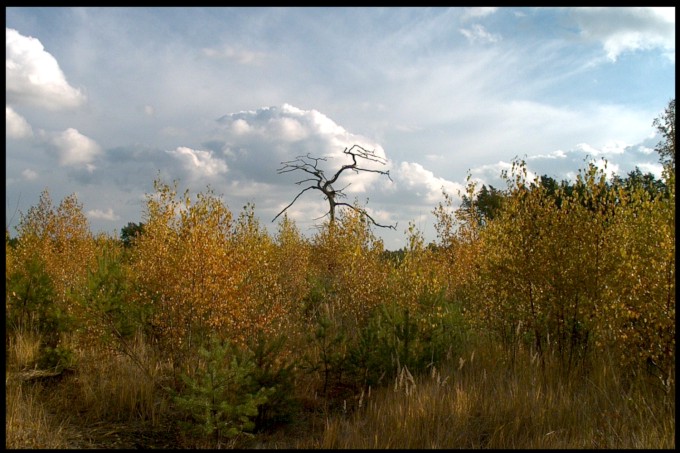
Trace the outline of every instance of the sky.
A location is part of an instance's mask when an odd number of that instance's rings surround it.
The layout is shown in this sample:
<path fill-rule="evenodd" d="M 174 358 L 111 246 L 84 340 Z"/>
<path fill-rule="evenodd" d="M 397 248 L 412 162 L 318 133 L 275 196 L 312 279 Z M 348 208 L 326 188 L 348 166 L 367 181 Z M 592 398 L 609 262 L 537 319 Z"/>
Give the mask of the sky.
<path fill-rule="evenodd" d="M 636 167 L 661 177 L 660 157 L 652 150 L 661 139 L 652 123 L 675 96 L 675 8 L 480 7 L 388 8 L 315 7 L 311 8 L 172 8 L 168 7 L 66 8 L 8 7 L 6 15 L 6 225 L 12 236 L 21 218 L 47 188 L 55 207 L 67 195 L 76 194 L 93 231 L 118 236 L 123 225 L 144 221 L 147 194 L 152 194 L 154 179 L 178 183 L 180 195 L 187 188 L 192 196 L 211 188 L 236 217 L 251 202 L 262 225 L 275 235 L 278 222 L 271 221 L 309 183 L 295 184 L 307 176 L 301 172 L 277 173 L 283 163 L 305 155 L 326 158 L 319 165 L 329 177 L 350 160 L 341 151 L 356 144 L 374 152 L 386 163 L 368 163 L 367 168 L 389 171 L 390 179 L 378 173 L 345 172 L 335 189 L 345 188 L 348 202 L 357 201 L 381 224 L 396 224 L 396 229 L 373 228 L 388 250 L 405 246 L 410 221 L 422 232 L 427 243 L 436 239 L 433 210 L 443 199 L 443 189 L 458 203 L 468 177 L 479 184 L 505 189 L 501 174 L 516 158 L 525 160 L 529 174 L 571 180 L 591 162 L 623 177 Z M 304 235 L 313 236 L 329 207 L 320 191 L 308 190 L 286 211 Z"/>

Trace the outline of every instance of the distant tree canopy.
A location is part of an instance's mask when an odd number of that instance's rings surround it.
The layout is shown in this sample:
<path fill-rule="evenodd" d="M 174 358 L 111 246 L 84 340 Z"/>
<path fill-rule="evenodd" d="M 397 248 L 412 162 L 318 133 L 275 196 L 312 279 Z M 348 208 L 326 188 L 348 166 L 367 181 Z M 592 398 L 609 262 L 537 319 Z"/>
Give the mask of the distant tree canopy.
<path fill-rule="evenodd" d="M 121 233 L 120 237 L 123 244 L 128 248 L 131 244 L 133 239 L 137 236 L 143 233 L 144 229 L 144 225 L 142 222 L 138 223 L 130 222 L 121 229 Z"/>
<path fill-rule="evenodd" d="M 503 191 L 490 186 L 483 185 L 478 193 L 472 198 L 466 195 L 463 195 L 462 200 L 462 208 L 469 210 L 474 206 L 480 226 L 484 226 L 490 221 L 494 219 L 500 211 L 504 197 Z"/>
<path fill-rule="evenodd" d="M 674 171 L 675 165 L 675 157 L 676 153 L 675 140 L 675 99 L 672 99 L 669 103 L 662 115 L 654 120 L 653 124 L 664 139 L 656 145 L 655 151 L 659 153 L 660 161 L 665 165 L 669 165 Z"/>
<path fill-rule="evenodd" d="M 482 185 L 479 191 L 473 197 L 463 194 L 461 206 L 463 210 L 473 209 L 478 222 L 479 226 L 485 226 L 491 221 L 497 218 L 502 210 L 504 201 L 508 195 L 504 191 L 491 186 Z M 637 167 L 625 177 L 614 175 L 611 182 L 607 182 L 605 186 L 610 189 L 619 188 L 630 190 L 637 187 L 641 187 L 651 196 L 659 193 L 666 194 L 668 190 L 663 179 L 657 179 L 652 172 L 644 173 Z M 545 190 L 547 195 L 554 197 L 557 208 L 562 206 L 562 196 L 571 196 L 575 191 L 583 196 L 584 186 L 564 180 L 558 183 L 555 179 L 547 175 L 539 176 L 539 186 Z M 528 188 L 537 187 L 533 182 Z"/>

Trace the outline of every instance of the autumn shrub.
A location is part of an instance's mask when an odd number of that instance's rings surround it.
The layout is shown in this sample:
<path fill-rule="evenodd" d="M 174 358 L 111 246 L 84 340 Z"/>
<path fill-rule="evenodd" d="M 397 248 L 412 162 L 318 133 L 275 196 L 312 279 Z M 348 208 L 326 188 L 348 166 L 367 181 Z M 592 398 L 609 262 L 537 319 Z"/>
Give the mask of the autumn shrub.
<path fill-rule="evenodd" d="M 269 271 L 274 278 L 273 287 L 276 291 L 275 293 L 285 308 L 285 316 L 280 317 L 276 320 L 281 323 L 280 332 L 284 332 L 288 339 L 284 346 L 292 353 L 300 346 L 306 327 L 305 301 L 311 290 L 310 260 L 312 259 L 309 240 L 302 235 L 295 224 L 285 213 L 278 225 L 276 234 L 274 238 L 274 249 Z"/>
<path fill-rule="evenodd" d="M 478 306 L 476 301 L 482 284 L 479 268 L 480 249 L 483 243 L 480 239 L 481 224 L 478 212 L 474 204 L 477 183 L 470 180 L 469 174 L 466 189 L 466 194 L 458 194 L 462 197 L 467 196 L 471 201 L 469 208 L 455 208 L 452 194 L 442 191 L 444 200 L 438 203 L 432 212 L 436 220 L 434 227 L 436 232 L 436 240 L 434 244 L 434 253 L 430 253 L 428 261 L 430 268 L 435 270 L 440 282 L 440 287 L 444 289 L 448 300 L 455 301 L 466 314 L 467 322 L 479 330 L 486 327 L 483 322 L 476 314 Z"/>
<path fill-rule="evenodd" d="M 46 188 L 42 193 L 38 205 L 30 208 L 27 213 L 21 215 L 18 231 L 14 269 L 20 269 L 28 265 L 38 257 L 51 281 L 54 291 L 54 302 L 59 309 L 71 317 L 82 319 L 83 315 L 77 302 L 77 296 L 82 289 L 87 279 L 88 272 L 94 261 L 96 252 L 93 237 L 89 229 L 89 224 L 75 195 L 66 196 L 57 207 L 53 206 L 49 193 Z"/>
<path fill-rule="evenodd" d="M 248 338 L 252 338 L 261 332 L 271 336 L 278 336 L 291 326 L 288 321 L 291 317 L 290 312 L 295 309 L 295 300 L 288 297 L 300 297 L 302 274 L 299 269 L 282 268 L 276 259 L 285 257 L 290 260 L 289 264 L 294 264 L 296 260 L 300 260 L 300 264 L 304 266 L 304 252 L 297 256 L 290 248 L 296 244 L 303 245 L 294 236 L 293 225 L 286 226 L 292 231 L 281 233 L 289 235 L 285 239 L 279 238 L 284 243 L 278 246 L 254 215 L 254 204 L 248 203 L 235 221 L 231 242 L 231 253 L 234 257 L 236 267 L 239 271 L 239 280 L 237 284 L 239 322 L 237 342 L 245 346 Z M 290 274 L 290 281 L 285 277 Z M 289 240 L 294 244 L 286 244 Z"/>
<path fill-rule="evenodd" d="M 599 327 L 606 333 L 598 344 L 604 348 L 613 348 L 623 366 L 633 370 L 644 371 L 658 377 L 667 390 L 671 386 L 675 368 L 675 312 L 676 292 L 675 279 L 675 175 L 667 172 L 666 189 L 651 193 L 639 184 L 625 189 L 619 188 L 617 192 L 620 203 L 611 227 L 613 237 L 617 239 L 611 243 L 610 259 L 617 264 L 613 271 L 603 277 L 603 296 L 607 302 L 600 307 Z"/>
<path fill-rule="evenodd" d="M 55 209 L 46 189 L 41 195 L 39 203 L 21 215 L 16 241 L 11 247 L 6 274 L 6 319 L 9 332 L 32 331 L 40 334 L 41 348 L 38 364 L 44 367 L 71 367 L 73 354 L 62 341 L 64 333 L 80 331 L 87 317 L 78 301 L 78 296 L 82 291 L 95 256 L 94 242 L 80 204 L 74 194 L 64 198 Z"/>
<path fill-rule="evenodd" d="M 520 162 L 513 170 L 513 179 L 508 179 L 509 195 L 499 216 L 481 232 L 482 247 L 479 262 L 480 276 L 482 280 L 479 306 L 480 316 L 514 355 L 518 347 L 525 346 L 537 352 L 543 361 L 549 350 L 554 347 L 568 372 L 576 359 L 582 357 L 592 340 L 593 318 L 598 296 L 598 279 L 605 271 L 606 261 L 601 259 L 603 222 L 583 205 L 591 199 L 568 204 L 565 200 L 559 208 L 553 197 L 535 180 L 531 182 L 526 180 L 526 168 Z M 601 190 L 602 180 L 595 181 L 590 173 L 590 187 Z"/>
<path fill-rule="evenodd" d="M 403 308 L 408 308 L 412 310 L 419 310 L 426 295 L 438 293 L 445 287 L 446 277 L 445 279 L 446 270 L 440 268 L 440 263 L 436 259 L 438 251 L 431 247 L 426 247 L 422 232 L 417 229 L 414 223 L 410 221 L 406 234 L 407 247 L 403 250 L 403 255 L 398 265 L 390 267 L 386 283 L 387 287 L 387 292 L 384 302 L 394 303 Z"/>
<path fill-rule="evenodd" d="M 336 312 L 339 320 L 350 334 L 354 334 L 358 326 L 365 322 L 374 307 L 382 303 L 386 294 L 386 289 L 384 283 L 387 279 L 388 269 L 384 266 L 381 258 L 384 248 L 383 243 L 371 229 L 370 223 L 359 213 L 350 210 L 342 213 L 336 217 L 334 223 L 325 223 L 311 241 L 312 254 L 314 258 L 310 263 L 311 272 L 325 286 L 326 300 Z"/>
<path fill-rule="evenodd" d="M 515 161 L 510 175 L 504 174 L 508 187 L 503 193 L 504 201 L 493 219 L 482 222 L 475 221 L 475 205 L 463 206 L 451 214 L 450 202 L 434 210 L 438 219 L 439 257 L 452 274 L 442 277 L 448 296 L 459 301 L 468 321 L 482 333 L 488 334 L 504 345 L 511 358 L 525 347 L 537 354 L 544 368 L 547 360 L 557 361 L 565 374 L 576 370 L 587 371 L 599 356 L 611 347 L 620 351 L 622 364 L 627 363 L 634 370 L 654 369 L 666 381 L 673 371 L 669 364 L 674 356 L 674 188 L 651 192 L 649 188 L 611 184 L 604 171 L 591 164 L 579 172 L 575 183 L 549 187 L 538 178 L 529 181 L 525 162 Z M 456 260 L 467 264 L 467 276 L 456 267 Z M 474 192 L 474 183 L 467 188 Z"/>
<path fill-rule="evenodd" d="M 186 366 L 210 331 L 215 331 L 225 336 L 238 337 L 244 322 L 243 308 L 239 303 L 238 286 L 241 280 L 237 258 L 232 253 L 231 238 L 232 234 L 231 213 L 209 189 L 206 194 L 198 194 L 195 204 L 187 192 L 179 199 L 177 195 L 177 182 L 172 187 L 157 180 L 155 184 L 156 193 L 148 195 L 144 233 L 136 239 L 132 254 L 131 269 L 134 303 L 149 310 L 148 322 L 151 335 L 159 348 L 172 360 L 178 371 Z"/>
<path fill-rule="evenodd" d="M 101 235 L 95 239 L 97 246 L 97 255 L 96 262 L 88 274 L 86 285 L 80 296 L 80 301 L 87 316 L 84 334 L 89 335 L 92 344 L 98 344 L 115 349 L 125 349 L 136 333 L 144 330 L 149 307 L 142 304 L 133 303 L 131 279 L 129 273 L 128 252 L 118 240 Z"/>

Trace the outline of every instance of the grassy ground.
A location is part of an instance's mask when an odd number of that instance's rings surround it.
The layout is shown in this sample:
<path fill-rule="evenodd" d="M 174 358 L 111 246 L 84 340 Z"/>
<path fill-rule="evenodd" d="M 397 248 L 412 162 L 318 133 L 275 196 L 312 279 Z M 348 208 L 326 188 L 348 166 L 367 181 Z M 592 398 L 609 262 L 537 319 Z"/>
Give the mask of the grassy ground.
<path fill-rule="evenodd" d="M 530 353 L 520 353 L 513 367 L 505 361 L 502 351 L 487 348 L 466 352 L 464 357 L 421 376 L 412 376 L 406 369 L 393 381 L 378 389 L 370 389 L 352 397 L 347 403 L 348 410 L 323 411 L 323 402 L 302 388 L 298 389 L 301 407 L 297 417 L 289 424 L 251 438 L 241 438 L 221 446 L 247 448 L 675 448 L 675 385 L 665 391 L 648 378 L 621 379 L 607 359 L 600 361 L 589 371 L 567 379 L 549 365 L 544 370 Z M 135 356 L 143 361 L 145 372 L 130 357 L 97 350 L 80 351 L 75 371 L 46 379 L 21 379 L 38 350 L 39 339 L 29 334 L 9 338 L 6 381 L 6 448 L 209 448 L 209 443 L 187 437 L 176 427 L 172 406 L 159 388 L 167 374 L 166 368 L 141 340 L 134 343 Z"/>
<path fill-rule="evenodd" d="M 456 367 L 442 372 L 433 369 L 431 375 L 397 381 L 393 387 L 379 390 L 365 405 L 365 409 L 347 418 L 334 418 L 329 421 L 318 446 L 326 448 L 559 448 L 675 448 L 675 411 L 674 394 L 666 395 L 647 381 L 623 383 L 605 363 L 582 379 L 562 380 L 556 374 L 544 376 L 537 362 L 526 356 L 513 370 L 505 370 L 489 357 L 477 359 L 470 357 Z"/>

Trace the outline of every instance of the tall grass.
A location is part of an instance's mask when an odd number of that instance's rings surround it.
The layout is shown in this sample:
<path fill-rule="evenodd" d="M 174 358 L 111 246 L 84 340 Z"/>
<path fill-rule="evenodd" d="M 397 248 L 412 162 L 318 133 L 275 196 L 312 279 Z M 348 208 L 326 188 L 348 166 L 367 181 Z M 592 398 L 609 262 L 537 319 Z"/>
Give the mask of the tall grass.
<path fill-rule="evenodd" d="M 388 386 L 370 389 L 356 396 L 357 400 L 346 406 L 359 409 L 331 413 L 317 409 L 318 401 L 310 399 L 311 409 L 304 412 L 304 422 L 294 422 L 282 432 L 258 435 L 248 447 L 292 448 L 675 448 L 675 398 L 674 383 L 667 394 L 646 377 L 628 378 L 605 357 L 577 375 L 566 377 L 547 359 L 545 370 L 529 351 L 520 351 L 511 363 L 504 351 L 490 344 L 477 344 L 461 357 L 439 367 L 432 366 L 427 374 L 413 376 L 405 367 Z M 71 448 L 70 439 L 74 421 L 85 426 L 94 423 L 128 421 L 155 424 L 172 416 L 172 405 L 158 391 L 158 383 L 166 370 L 140 336 L 129 346 L 134 358 L 95 348 L 77 351 L 77 370 L 51 387 L 10 379 L 6 379 L 6 448 Z M 8 340 L 8 371 L 17 371 L 30 366 L 40 338 L 30 335 L 18 335 Z"/>
<path fill-rule="evenodd" d="M 374 392 L 364 409 L 348 417 L 336 416 L 329 418 L 322 438 L 312 446 L 324 448 L 622 448 L 675 448 L 675 410 L 674 395 L 665 395 L 643 378 L 631 383 L 618 379 L 608 363 L 602 361 L 581 378 L 563 379 L 556 369 L 547 368 L 545 375 L 529 353 L 521 354 L 513 368 L 507 366 L 498 352 L 475 358 L 471 355 L 442 371 L 433 369 L 429 376 L 418 376 L 411 381 L 403 379 L 390 388 L 384 388 Z"/>
<path fill-rule="evenodd" d="M 21 448 L 46 448 L 50 449 L 63 448 L 68 448 L 68 442 L 64 432 L 66 421 L 56 419 L 48 413 L 39 396 L 40 392 L 34 385 L 25 384 L 9 378 L 7 374 L 6 383 L 6 448 L 10 449 Z"/>
<path fill-rule="evenodd" d="M 7 353 L 6 362 L 8 370 L 24 370 L 32 367 L 37 359 L 41 342 L 39 334 L 29 331 L 19 331 L 7 338 Z"/>
<path fill-rule="evenodd" d="M 138 335 L 130 345 L 130 355 L 119 354 L 99 347 L 75 350 L 76 366 L 74 371 L 49 384 L 23 380 L 17 377 L 21 371 L 34 367 L 41 339 L 37 334 L 17 333 L 7 338 L 6 421 L 7 448 L 71 448 L 68 433 L 74 423 L 79 425 L 97 422 L 125 422 L 136 421 L 156 425 L 167 413 L 167 403 L 158 390 L 157 384 L 162 377 L 163 368 L 150 349 Z"/>
<path fill-rule="evenodd" d="M 57 419 L 49 414 L 40 396 L 40 385 L 25 383 L 13 377 L 16 372 L 31 369 L 37 359 L 40 343 L 40 336 L 29 331 L 21 331 L 7 338 L 6 375 L 6 448 L 66 448 L 68 444 L 64 434 L 65 419 Z"/>
<path fill-rule="evenodd" d="M 140 335 L 136 335 L 129 345 L 129 356 L 99 347 L 78 350 L 76 356 L 77 364 L 77 372 L 66 378 L 62 384 L 61 400 L 55 398 L 55 403 L 77 410 L 85 420 L 140 421 L 158 422 L 163 408 L 164 400 L 159 393 L 157 383 L 161 377 L 162 365 Z"/>

